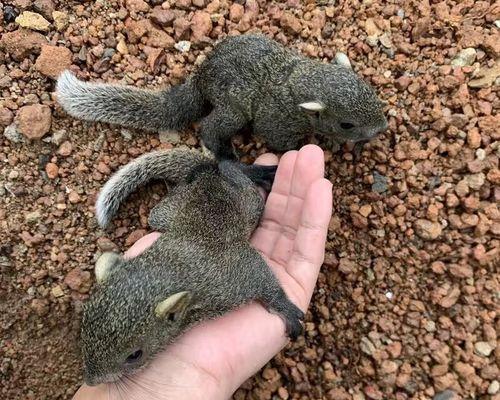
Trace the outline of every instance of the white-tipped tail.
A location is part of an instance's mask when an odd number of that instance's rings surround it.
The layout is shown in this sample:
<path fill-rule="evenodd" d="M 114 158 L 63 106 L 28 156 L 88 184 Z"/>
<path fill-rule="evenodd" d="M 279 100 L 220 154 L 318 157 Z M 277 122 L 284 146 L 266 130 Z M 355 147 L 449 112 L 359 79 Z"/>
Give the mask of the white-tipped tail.
<path fill-rule="evenodd" d="M 119 170 L 106 182 L 98 197 L 96 204 L 96 215 L 99 225 L 104 228 L 108 225 L 110 221 L 117 211 L 121 203 L 133 192 L 139 187 L 144 185 L 152 180 L 161 179 L 176 183 L 186 178 L 194 167 L 205 162 L 209 162 L 213 160 L 196 151 L 188 150 L 172 149 L 174 150 L 158 151 L 142 155 Z"/>

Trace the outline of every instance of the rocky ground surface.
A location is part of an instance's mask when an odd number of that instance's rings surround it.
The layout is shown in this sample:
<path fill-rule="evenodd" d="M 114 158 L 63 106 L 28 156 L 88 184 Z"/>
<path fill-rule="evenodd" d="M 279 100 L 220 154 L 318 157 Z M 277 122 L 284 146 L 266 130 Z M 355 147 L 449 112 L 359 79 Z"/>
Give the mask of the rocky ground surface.
<path fill-rule="evenodd" d="M 159 185 L 136 195 L 123 207 L 110 233 L 97 229 L 93 208 L 96 194 L 113 171 L 136 156 L 156 148 L 199 145 L 194 130 L 175 134 L 148 134 L 96 124 L 86 124 L 68 117 L 54 101 L 54 79 L 62 69 L 70 68 L 82 78 L 151 87 L 179 83 L 201 62 L 216 40 L 224 36 L 259 31 L 311 57 L 329 62 L 338 50 L 346 53 L 357 71 L 376 88 L 386 103 L 390 129 L 355 156 L 349 146 L 333 155 L 324 144 L 328 175 L 334 185 L 334 212 L 330 223 L 326 259 L 306 321 L 305 335 L 292 344 L 235 393 L 234 399 L 436 399 L 499 399 L 499 270 L 500 200 L 499 142 L 500 6 L 492 1 L 387 0 L 287 1 L 167 0 L 99 0 L 95 1 L 9 0 L 0 3 L 0 232 L 0 397 L 4 399 L 68 399 L 81 382 L 76 337 L 81 306 L 93 283 L 93 262 L 100 251 L 125 248 L 147 232 L 147 210 L 159 200 L 163 190 Z M 247 162 L 266 150 L 262 143 L 239 140 Z"/>

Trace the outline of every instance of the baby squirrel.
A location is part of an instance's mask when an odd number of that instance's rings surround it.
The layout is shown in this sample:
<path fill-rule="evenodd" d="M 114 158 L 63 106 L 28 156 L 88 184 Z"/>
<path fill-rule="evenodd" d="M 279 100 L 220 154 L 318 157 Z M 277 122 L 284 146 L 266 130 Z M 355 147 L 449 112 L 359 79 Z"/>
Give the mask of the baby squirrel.
<path fill-rule="evenodd" d="M 263 212 L 264 202 L 256 184 L 269 188 L 274 178 L 276 167 L 249 165 L 227 160 L 219 162 L 193 151 L 185 150 L 156 151 L 140 157 L 122 168 L 107 182 L 99 195 L 96 207 L 99 225 L 106 226 L 117 210 L 121 202 L 133 191 L 153 179 L 164 179 L 176 184 L 164 199 L 152 209 L 149 218 L 150 227 L 163 233 L 153 245 L 141 254 L 131 259 L 125 259 L 115 253 L 104 253 L 96 263 L 97 288 L 84 305 L 81 334 L 85 382 L 90 385 L 116 380 L 141 368 L 158 352 L 195 323 L 217 317 L 250 301 L 258 300 L 270 311 L 281 316 L 285 321 L 287 334 L 295 339 L 302 330 L 303 312 L 290 301 L 270 269 L 258 252 L 250 246 L 249 239 Z"/>
<path fill-rule="evenodd" d="M 231 138 L 243 128 L 250 125 L 274 150 L 283 151 L 297 148 L 301 140 L 308 134 L 314 132 L 333 137 L 335 146 L 346 141 L 366 141 L 387 128 L 387 121 L 382 110 L 382 105 L 372 88 L 355 74 L 348 66 L 324 63 L 304 57 L 285 48 L 276 42 L 261 35 L 240 35 L 226 38 L 218 44 L 202 63 L 197 71 L 183 84 L 161 91 L 144 90 L 123 86 L 81 82 L 67 70 L 59 77 L 56 90 L 59 103 L 72 116 L 86 120 L 106 122 L 156 131 L 181 129 L 196 121 L 201 120 L 201 136 L 206 147 L 219 159 L 234 158 Z"/>

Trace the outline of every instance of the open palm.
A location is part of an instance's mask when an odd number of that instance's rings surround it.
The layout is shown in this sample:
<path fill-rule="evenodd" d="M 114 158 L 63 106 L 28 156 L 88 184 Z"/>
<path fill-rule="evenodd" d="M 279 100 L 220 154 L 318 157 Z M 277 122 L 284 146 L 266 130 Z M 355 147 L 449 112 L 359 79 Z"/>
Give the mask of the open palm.
<path fill-rule="evenodd" d="M 156 357 L 144 370 L 119 382 L 95 387 L 82 386 L 73 399 L 205 399 L 228 399 L 241 384 L 256 372 L 286 345 L 285 326 L 280 317 L 270 314 L 259 304 L 249 304 L 218 319 L 205 322 L 193 328 Z M 324 157 L 321 148 L 308 144 L 300 150 L 285 153 L 280 160 L 273 188 L 267 199 L 263 217 L 251 240 L 253 246 L 260 252 L 279 280 L 290 299 L 306 312 L 324 256 L 324 248 L 332 205 L 331 183 L 324 178 Z M 125 255 L 132 257 L 142 252 L 158 238 L 159 233 L 153 233 L 142 238 Z M 258 159 L 256 163 L 269 165 L 276 164 L 278 158 L 271 154 L 265 154 Z"/>

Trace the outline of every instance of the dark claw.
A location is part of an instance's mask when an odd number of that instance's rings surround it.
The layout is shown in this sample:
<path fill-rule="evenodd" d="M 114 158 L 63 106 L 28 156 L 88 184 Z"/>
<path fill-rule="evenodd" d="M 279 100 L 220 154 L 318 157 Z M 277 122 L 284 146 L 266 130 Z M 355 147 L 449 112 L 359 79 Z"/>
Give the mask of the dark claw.
<path fill-rule="evenodd" d="M 291 303 L 293 307 L 287 314 L 285 317 L 286 325 L 286 333 L 292 340 L 296 340 L 299 335 L 303 333 L 303 327 L 301 322 L 304 318 L 304 313 L 294 305 Z"/>

